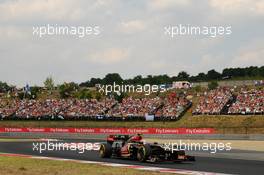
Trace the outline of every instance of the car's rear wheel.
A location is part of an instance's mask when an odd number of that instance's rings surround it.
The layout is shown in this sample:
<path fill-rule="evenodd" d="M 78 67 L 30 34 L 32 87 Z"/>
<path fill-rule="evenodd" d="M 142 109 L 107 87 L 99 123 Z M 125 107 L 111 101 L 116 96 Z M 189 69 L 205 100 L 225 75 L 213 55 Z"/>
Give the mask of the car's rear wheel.
<path fill-rule="evenodd" d="M 112 145 L 108 143 L 105 143 L 101 144 L 99 151 L 99 154 L 101 158 L 107 158 L 111 157 L 112 153 Z"/>
<path fill-rule="evenodd" d="M 138 161 L 143 162 L 144 162 L 148 159 L 151 154 L 151 149 L 150 145 L 146 144 L 141 146 L 140 146 L 137 152 L 137 157 Z"/>

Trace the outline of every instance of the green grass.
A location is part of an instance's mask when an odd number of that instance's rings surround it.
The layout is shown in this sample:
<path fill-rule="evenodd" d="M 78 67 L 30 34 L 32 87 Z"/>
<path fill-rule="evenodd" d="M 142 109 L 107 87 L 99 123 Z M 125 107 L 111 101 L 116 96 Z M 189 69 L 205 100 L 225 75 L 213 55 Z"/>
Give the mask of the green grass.
<path fill-rule="evenodd" d="M 54 160 L 42 160 L 26 158 L 18 157 L 10 157 L 0 156 L 0 174 L 7 175 L 39 175 L 43 174 L 48 175 L 143 175 L 147 174 L 152 175 L 168 175 L 168 173 L 156 173 L 156 172 L 136 170 L 124 168 L 120 168 L 104 166 L 92 164 L 83 164 L 75 162 L 65 162 Z"/>

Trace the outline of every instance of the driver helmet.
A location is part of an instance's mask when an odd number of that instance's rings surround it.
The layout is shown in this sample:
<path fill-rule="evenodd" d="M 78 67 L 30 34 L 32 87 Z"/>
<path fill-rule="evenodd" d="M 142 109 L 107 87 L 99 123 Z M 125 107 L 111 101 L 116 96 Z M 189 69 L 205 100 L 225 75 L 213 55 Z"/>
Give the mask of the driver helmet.
<path fill-rule="evenodd" d="M 138 135 L 133 136 L 131 139 L 131 141 L 135 141 L 138 142 L 142 140 L 142 136 L 138 134 Z"/>

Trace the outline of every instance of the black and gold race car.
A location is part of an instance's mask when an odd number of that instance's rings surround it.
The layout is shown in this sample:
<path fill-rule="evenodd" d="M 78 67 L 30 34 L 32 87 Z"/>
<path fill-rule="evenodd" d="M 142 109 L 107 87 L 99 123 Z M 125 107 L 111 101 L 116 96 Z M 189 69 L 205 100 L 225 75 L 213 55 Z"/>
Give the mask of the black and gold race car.
<path fill-rule="evenodd" d="M 118 158 L 126 158 L 141 161 L 139 162 L 143 162 L 147 161 L 150 162 L 169 161 L 176 162 L 191 161 L 195 161 L 195 157 L 193 156 L 185 155 L 185 151 L 179 150 L 180 151 L 175 151 L 167 150 L 164 146 L 157 143 L 144 143 L 142 140 L 142 135 L 138 134 L 133 136 L 125 135 L 109 135 L 107 138 L 107 142 L 100 145 L 99 153 L 100 157 L 105 158 L 115 157 Z"/>

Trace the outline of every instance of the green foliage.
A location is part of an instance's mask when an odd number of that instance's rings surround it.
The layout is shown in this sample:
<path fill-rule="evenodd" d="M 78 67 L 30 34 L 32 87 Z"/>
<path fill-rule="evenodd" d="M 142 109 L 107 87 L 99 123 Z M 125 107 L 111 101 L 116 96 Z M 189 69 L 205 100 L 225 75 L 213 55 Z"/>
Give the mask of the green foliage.
<path fill-rule="evenodd" d="M 98 101 L 102 99 L 103 97 L 103 95 L 101 93 L 97 92 L 96 91 L 95 96 L 94 98 L 98 100 Z"/>
<path fill-rule="evenodd" d="M 208 84 L 208 88 L 211 90 L 215 89 L 219 86 L 218 85 L 217 81 L 213 81 Z"/>
<path fill-rule="evenodd" d="M 216 71 L 213 69 L 209 71 L 208 71 L 207 75 L 207 79 L 210 80 L 217 80 L 221 78 L 221 74 Z"/>
<path fill-rule="evenodd" d="M 264 77 L 264 66 L 258 68 L 257 66 L 249 66 L 251 67 L 241 68 L 227 68 L 223 70 L 222 75 L 223 76 L 227 76 L 232 78 L 237 77 L 253 77 L 260 76 Z"/>
<path fill-rule="evenodd" d="M 77 97 L 79 99 L 91 99 L 92 97 L 92 93 L 87 89 L 81 89 L 80 91 L 76 92 L 75 97 Z"/>
<path fill-rule="evenodd" d="M 44 82 L 44 85 L 47 89 L 51 91 L 51 90 L 55 89 L 53 88 L 55 87 L 53 78 L 50 76 L 49 78 L 48 76 Z"/>
<path fill-rule="evenodd" d="M 20 92 L 18 93 L 18 97 L 20 100 L 24 99 L 25 95 L 25 93 L 24 92 Z"/>
<path fill-rule="evenodd" d="M 263 77 L 264 77 L 264 66 L 263 66 L 259 68 L 259 75 Z"/>
<path fill-rule="evenodd" d="M 186 72 L 184 71 L 182 71 L 178 73 L 177 80 L 180 81 L 188 81 L 190 75 Z"/>
<path fill-rule="evenodd" d="M 65 98 L 72 97 L 73 95 L 73 93 L 77 92 L 79 88 L 79 87 L 76 83 L 72 82 L 68 83 L 65 83 L 59 86 L 59 93 L 61 97 L 61 98 Z"/>
<path fill-rule="evenodd" d="M 115 93 L 113 95 L 115 100 L 117 100 L 120 104 L 122 102 L 123 98 L 127 97 L 127 94 L 123 93 L 119 94 Z"/>
<path fill-rule="evenodd" d="M 202 88 L 200 85 L 198 85 L 194 87 L 195 92 L 201 92 Z"/>
<path fill-rule="evenodd" d="M 124 81 L 123 80 L 119 74 L 117 73 L 110 73 L 106 75 L 103 80 L 103 84 L 108 84 L 106 85 L 113 84 L 115 81 L 116 84 L 120 84 Z"/>
<path fill-rule="evenodd" d="M 23 99 L 36 99 L 38 97 L 39 93 L 41 93 L 42 88 L 38 86 L 31 86 L 30 89 L 30 93 L 27 93 L 23 91 L 24 92 L 18 92 L 18 98 L 22 100 Z"/>
<path fill-rule="evenodd" d="M 90 81 L 87 81 L 80 84 L 80 87 L 93 87 L 97 84 L 103 84 L 103 80 L 99 78 L 91 78 Z"/>
<path fill-rule="evenodd" d="M 0 81 L 0 92 L 3 92 L 1 93 L 9 91 L 11 88 L 7 83 L 3 82 Z"/>
<path fill-rule="evenodd" d="M 260 79 L 264 76 L 264 66 L 260 67 L 256 67 L 252 66 L 251 67 L 241 68 L 227 68 L 222 71 L 222 73 L 215 71 L 214 69 L 210 70 L 206 73 L 199 73 L 198 75 L 194 76 L 190 76 L 187 72 L 183 71 L 179 72 L 180 73 L 176 76 L 171 76 L 171 77 L 165 74 L 163 75 L 154 75 L 156 76 L 148 75 L 147 77 L 143 77 L 140 75 L 133 77 L 135 78 L 126 79 L 122 79 L 120 75 L 116 73 L 107 74 L 103 79 L 97 78 L 91 78 L 90 80 L 80 84 L 80 86 L 87 87 L 94 87 L 96 83 L 97 84 L 113 84 L 113 82 L 117 82 L 115 83 L 120 84 L 123 82 L 126 84 L 151 84 L 151 85 L 155 84 L 159 85 L 160 84 L 166 84 L 171 83 L 174 81 L 189 81 L 193 82 L 210 81 L 217 81 L 223 79 L 241 79 L 239 80 L 253 79 L 257 77 Z"/>
<path fill-rule="evenodd" d="M 37 98 L 38 95 L 41 91 L 41 87 L 36 86 L 32 86 L 34 87 L 31 87 L 31 93 L 29 95 L 31 96 L 28 98 L 33 99 Z"/>

